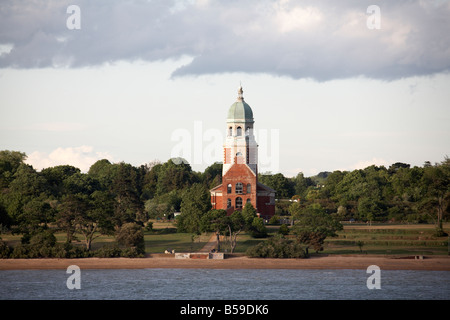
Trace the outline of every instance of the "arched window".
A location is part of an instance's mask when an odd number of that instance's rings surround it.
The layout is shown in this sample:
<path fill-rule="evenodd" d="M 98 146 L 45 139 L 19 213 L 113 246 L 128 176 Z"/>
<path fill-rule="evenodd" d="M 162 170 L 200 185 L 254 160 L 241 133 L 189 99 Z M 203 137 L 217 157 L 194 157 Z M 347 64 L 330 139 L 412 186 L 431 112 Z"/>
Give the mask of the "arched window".
<path fill-rule="evenodd" d="M 232 136 L 232 127 L 229 127 L 228 134 L 228 136 Z"/>
<path fill-rule="evenodd" d="M 241 136 L 242 134 L 242 129 L 239 125 L 239 127 L 237 127 L 237 131 L 236 134 L 237 136 Z"/>
<path fill-rule="evenodd" d="M 239 182 L 237 183 L 236 184 L 236 191 L 235 189 L 236 194 L 242 194 L 243 192 L 243 184 Z"/>
<path fill-rule="evenodd" d="M 251 184 L 247 184 L 247 188 L 245 189 L 247 189 L 246 193 L 249 193 L 247 194 L 251 193 Z"/>
<path fill-rule="evenodd" d="M 232 186 L 233 185 L 229 184 L 227 186 L 227 192 L 228 194 L 232 193 Z"/>
<path fill-rule="evenodd" d="M 227 209 L 231 207 L 232 203 L 231 205 L 231 199 L 228 198 L 227 201 Z"/>
<path fill-rule="evenodd" d="M 237 209 L 241 209 L 242 207 L 242 199 L 241 197 L 237 197 L 235 201 L 235 208 Z"/>
<path fill-rule="evenodd" d="M 251 199 L 249 197 L 246 202 L 249 203 L 251 203 Z"/>
<path fill-rule="evenodd" d="M 250 134 L 250 127 L 247 127 L 246 130 L 246 136 L 249 136 Z"/>

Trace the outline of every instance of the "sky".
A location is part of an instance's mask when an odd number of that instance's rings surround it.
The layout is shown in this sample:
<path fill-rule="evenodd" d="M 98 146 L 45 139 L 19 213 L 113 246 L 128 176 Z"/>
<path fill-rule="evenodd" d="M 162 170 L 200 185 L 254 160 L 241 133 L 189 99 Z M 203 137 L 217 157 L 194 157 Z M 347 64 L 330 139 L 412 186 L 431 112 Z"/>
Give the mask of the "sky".
<path fill-rule="evenodd" d="M 438 164 L 450 153 L 450 1 L 434 0 L 425 1 L 327 0 L 305 1 L 283 0 L 153 0 L 39 1 L 3 0 L 0 4 L 0 149 L 26 152 L 28 163 L 38 170 L 58 165 L 70 164 L 86 172 L 95 161 L 102 159 L 139 165 L 156 161 L 164 162 L 173 157 L 184 157 L 197 172 L 222 159 L 228 109 L 236 101 L 238 87 L 242 84 L 245 100 L 253 110 L 256 136 L 259 146 L 259 172 L 281 173 L 290 177 L 302 172 L 307 177 L 323 171 L 362 169 L 370 165 L 387 166 L 399 161 L 420 167 L 427 161 Z"/>

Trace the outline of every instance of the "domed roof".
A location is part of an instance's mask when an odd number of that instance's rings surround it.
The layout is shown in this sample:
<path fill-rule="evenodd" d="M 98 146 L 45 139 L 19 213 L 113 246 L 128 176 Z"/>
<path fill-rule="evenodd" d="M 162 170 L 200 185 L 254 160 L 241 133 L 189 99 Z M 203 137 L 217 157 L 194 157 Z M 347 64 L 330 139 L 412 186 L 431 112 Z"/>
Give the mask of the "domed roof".
<path fill-rule="evenodd" d="M 238 97 L 236 102 L 231 105 L 228 112 L 227 122 L 231 122 L 240 121 L 246 122 L 250 121 L 253 122 L 253 113 L 251 108 L 244 100 L 243 95 L 243 91 L 242 87 L 240 87 L 238 93 Z"/>

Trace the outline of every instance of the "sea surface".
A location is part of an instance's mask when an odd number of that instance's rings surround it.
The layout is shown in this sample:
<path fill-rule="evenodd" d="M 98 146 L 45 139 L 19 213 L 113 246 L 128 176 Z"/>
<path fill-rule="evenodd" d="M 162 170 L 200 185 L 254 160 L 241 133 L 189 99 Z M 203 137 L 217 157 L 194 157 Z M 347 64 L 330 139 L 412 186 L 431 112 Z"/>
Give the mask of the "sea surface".
<path fill-rule="evenodd" d="M 304 270 L 258 269 L 254 270 L 242 269 L 124 269 L 87 269 L 80 271 L 79 277 L 76 281 L 71 278 L 74 274 L 61 270 L 0 270 L 0 300 L 18 299 L 23 300 L 33 299 L 60 300 L 213 300 L 339 300 L 373 300 L 377 299 L 390 300 L 450 300 L 450 271 L 424 271 L 380 270 L 378 281 L 380 289 L 369 289 L 367 283 L 372 274 L 364 270 Z M 81 289 L 69 289 L 67 285 L 72 286 L 77 280 Z"/>

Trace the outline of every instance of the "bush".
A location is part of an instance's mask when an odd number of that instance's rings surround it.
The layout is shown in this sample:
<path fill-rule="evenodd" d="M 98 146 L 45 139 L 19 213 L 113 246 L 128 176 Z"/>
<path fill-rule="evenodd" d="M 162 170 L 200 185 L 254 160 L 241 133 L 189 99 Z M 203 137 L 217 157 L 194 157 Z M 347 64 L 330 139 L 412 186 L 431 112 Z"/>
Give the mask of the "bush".
<path fill-rule="evenodd" d="M 10 256 L 12 258 L 28 258 L 28 245 L 20 243 L 15 247 L 14 248 Z"/>
<path fill-rule="evenodd" d="M 252 224 L 249 230 L 250 235 L 255 238 L 263 238 L 267 237 L 267 229 L 264 224 L 264 222 L 262 218 L 255 217 L 252 222 Z"/>
<path fill-rule="evenodd" d="M 246 254 L 251 257 L 264 258 L 306 258 L 308 255 L 304 249 L 301 244 L 296 241 L 289 240 L 283 237 L 272 237 L 266 241 L 262 242 L 255 246 L 247 250 Z"/>
<path fill-rule="evenodd" d="M 284 224 L 282 224 L 279 229 L 278 232 L 279 234 L 284 235 L 288 235 L 289 233 L 289 229 L 288 225 Z"/>
<path fill-rule="evenodd" d="M 4 259 L 5 258 L 9 258 L 12 251 L 12 250 L 7 244 L 7 243 L 1 240 L 0 241 L 0 258 Z"/>
<path fill-rule="evenodd" d="M 122 250 L 117 246 L 105 246 L 99 249 L 94 252 L 94 256 L 102 258 L 104 258 L 118 257 L 122 256 Z"/>
<path fill-rule="evenodd" d="M 274 215 L 274 217 L 273 215 L 269 221 L 269 224 L 276 225 L 274 224 L 279 224 L 280 217 L 278 215 Z"/>
<path fill-rule="evenodd" d="M 135 249 L 138 254 L 143 254 L 145 251 L 145 247 L 144 236 L 143 231 L 141 226 L 135 223 L 127 223 L 122 226 L 116 236 L 116 238 L 119 244 Z"/>

